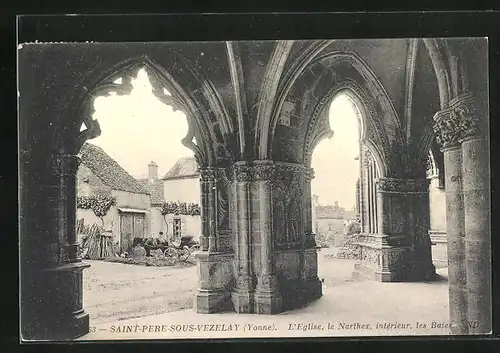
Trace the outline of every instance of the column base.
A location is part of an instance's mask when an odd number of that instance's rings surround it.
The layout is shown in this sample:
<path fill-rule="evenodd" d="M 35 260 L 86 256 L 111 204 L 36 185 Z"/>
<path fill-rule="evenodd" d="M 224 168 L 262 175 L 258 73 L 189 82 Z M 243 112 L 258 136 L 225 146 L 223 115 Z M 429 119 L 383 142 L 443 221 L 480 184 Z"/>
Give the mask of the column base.
<path fill-rule="evenodd" d="M 200 290 L 197 293 L 195 299 L 195 312 L 203 314 L 207 314 L 223 312 L 231 310 L 231 296 L 230 292 L 226 291 Z"/>
<path fill-rule="evenodd" d="M 237 289 L 231 293 L 231 297 L 233 305 L 234 311 L 238 313 L 253 313 L 254 292 L 246 290 L 239 290 Z"/>
<path fill-rule="evenodd" d="M 425 264 L 414 264 L 408 278 L 409 281 L 431 281 L 435 279 L 436 277 L 436 271 L 435 267 L 432 263 L 429 263 Z"/>
<path fill-rule="evenodd" d="M 363 279 L 375 281 L 380 282 L 403 282 L 408 280 L 408 272 L 405 272 L 388 269 L 378 269 L 370 267 L 365 266 L 360 263 L 354 264 L 353 277 L 355 279 Z"/>
<path fill-rule="evenodd" d="M 254 298 L 254 309 L 255 313 L 260 314 L 275 314 L 283 312 L 283 305 L 282 298 L 280 294 L 276 292 L 256 292 Z"/>
<path fill-rule="evenodd" d="M 299 308 L 304 306 L 322 297 L 322 284 L 318 277 L 317 279 L 312 279 L 296 281 L 290 281 L 284 286 L 279 286 L 283 288 L 281 291 L 283 299 L 283 310 L 291 310 Z"/>

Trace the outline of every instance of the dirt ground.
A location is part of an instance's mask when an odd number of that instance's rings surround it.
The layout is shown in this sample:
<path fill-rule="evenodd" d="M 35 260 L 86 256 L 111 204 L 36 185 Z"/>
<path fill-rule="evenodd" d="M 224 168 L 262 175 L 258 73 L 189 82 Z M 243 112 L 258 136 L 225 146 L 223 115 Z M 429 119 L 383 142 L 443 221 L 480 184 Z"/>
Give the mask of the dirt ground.
<path fill-rule="evenodd" d="M 91 318 L 91 323 L 96 324 L 159 314 L 192 308 L 198 283 L 197 270 L 196 266 L 180 268 L 176 267 L 151 267 L 89 260 L 91 267 L 84 272 L 84 305 Z M 318 275 L 323 281 L 323 290 L 327 292 L 330 288 L 356 281 L 352 277 L 352 272 L 355 261 L 332 258 L 335 248 L 322 248 L 318 254 Z"/>
<path fill-rule="evenodd" d="M 116 263 L 94 260 L 86 260 L 92 266 L 84 272 L 84 307 L 90 315 L 92 324 L 158 314 L 189 308 L 193 307 L 193 300 L 197 286 L 197 280 L 196 266 L 180 268 L 176 267 L 153 267 Z"/>

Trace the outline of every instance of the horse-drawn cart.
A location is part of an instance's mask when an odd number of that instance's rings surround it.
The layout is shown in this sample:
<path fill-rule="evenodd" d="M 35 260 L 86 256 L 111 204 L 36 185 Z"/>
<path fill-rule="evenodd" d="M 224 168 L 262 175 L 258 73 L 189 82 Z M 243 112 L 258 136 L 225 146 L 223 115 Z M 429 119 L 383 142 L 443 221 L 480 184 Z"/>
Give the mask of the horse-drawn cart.
<path fill-rule="evenodd" d="M 193 236 L 183 236 L 179 242 L 168 242 L 167 240 L 156 238 L 140 238 L 134 239 L 135 246 L 139 245 L 143 246 L 146 251 L 146 256 L 150 256 L 163 258 L 170 262 L 183 261 L 187 261 L 194 252 L 199 250 L 199 243 L 193 239 Z"/>

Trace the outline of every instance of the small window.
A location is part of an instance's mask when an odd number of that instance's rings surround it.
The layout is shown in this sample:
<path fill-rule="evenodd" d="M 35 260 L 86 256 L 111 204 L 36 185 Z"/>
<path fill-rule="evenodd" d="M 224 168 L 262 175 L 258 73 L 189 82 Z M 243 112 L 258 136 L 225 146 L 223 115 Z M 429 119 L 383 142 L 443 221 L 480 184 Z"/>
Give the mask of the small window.
<path fill-rule="evenodd" d="M 181 219 L 177 218 L 176 217 L 173 221 L 173 235 L 174 239 L 177 239 L 181 237 L 182 229 L 182 224 Z"/>

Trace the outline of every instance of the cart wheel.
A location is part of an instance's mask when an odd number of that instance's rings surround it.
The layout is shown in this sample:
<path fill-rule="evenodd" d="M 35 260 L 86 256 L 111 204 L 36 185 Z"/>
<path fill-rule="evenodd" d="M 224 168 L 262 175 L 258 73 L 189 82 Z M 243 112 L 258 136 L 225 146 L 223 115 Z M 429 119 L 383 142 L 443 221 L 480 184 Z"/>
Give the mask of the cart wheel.
<path fill-rule="evenodd" d="M 185 249 L 180 250 L 178 254 L 179 258 L 181 261 L 185 261 L 189 258 L 190 254 L 190 253 L 189 249 L 183 248 Z"/>
<path fill-rule="evenodd" d="M 173 248 L 167 248 L 164 253 L 165 258 L 168 262 L 173 263 L 176 261 L 179 256 L 178 252 Z"/>

